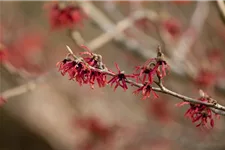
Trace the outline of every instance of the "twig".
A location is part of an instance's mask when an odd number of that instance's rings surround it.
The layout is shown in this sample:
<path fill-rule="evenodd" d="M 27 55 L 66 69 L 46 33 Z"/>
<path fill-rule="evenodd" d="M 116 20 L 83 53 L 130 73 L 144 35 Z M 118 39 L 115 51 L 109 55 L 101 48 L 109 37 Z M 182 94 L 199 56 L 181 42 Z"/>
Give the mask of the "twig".
<path fill-rule="evenodd" d="M 56 69 L 55 69 L 51 71 L 46 74 L 39 77 L 38 78 L 28 82 L 28 83 L 18 86 L 14 88 L 10 88 L 12 89 L 7 90 L 0 94 L 0 98 L 1 97 L 7 101 L 10 98 L 26 93 L 30 91 L 32 91 L 37 88 L 38 84 L 43 83 L 45 82 L 47 78 L 53 74 L 57 73 L 56 72 Z"/>
<path fill-rule="evenodd" d="M 197 38 L 197 36 L 199 36 L 201 30 L 203 29 L 204 25 L 205 22 L 209 13 L 209 4 L 206 2 L 198 2 L 196 7 L 195 11 L 192 16 L 189 27 L 188 28 L 183 34 L 179 40 L 178 44 L 173 49 L 175 50 L 169 50 L 174 52 L 171 59 L 173 60 L 176 65 L 177 63 L 178 70 L 182 70 L 186 67 L 187 68 L 188 66 L 189 70 L 187 73 L 196 74 L 196 69 L 192 63 L 185 61 L 188 53 L 191 49 L 191 46 L 193 46 L 194 42 Z"/>
<path fill-rule="evenodd" d="M 151 88 L 154 90 L 154 91 L 163 93 L 169 95 L 173 96 L 187 102 L 199 104 L 202 104 L 211 108 L 211 110 L 215 112 L 216 113 L 223 115 L 225 115 L 225 107 L 219 104 L 208 103 L 200 101 L 196 99 L 191 98 L 175 92 L 168 89 L 164 86 L 163 87 L 162 82 L 160 82 L 160 88 L 154 87 Z M 143 85 L 144 84 L 134 82 L 134 81 L 127 79 L 127 81 L 126 82 L 137 87 L 142 87 Z M 108 71 L 104 70 L 95 69 L 95 70 L 109 75 L 111 76 L 115 76 L 116 75 Z M 95 68 L 91 67 L 91 69 L 93 69 Z"/>
<path fill-rule="evenodd" d="M 165 87 L 162 83 L 161 77 L 157 85 L 159 85 L 159 89 L 158 87 L 152 87 L 152 90 L 156 92 L 160 92 L 165 94 L 170 95 L 179 99 L 183 100 L 183 101 L 197 104 L 201 104 L 206 106 L 210 108 L 213 111 L 218 114 L 223 115 L 225 116 L 225 106 L 223 106 L 217 103 L 210 103 L 201 101 L 197 99 L 194 99 L 190 97 L 186 96 L 183 95 L 170 90 Z M 106 74 L 113 77 L 117 75 L 109 71 L 108 70 L 107 68 L 103 69 L 94 68 L 88 64 L 86 64 L 91 70 Z M 129 85 L 135 86 L 140 88 L 140 87 L 144 86 L 143 84 L 139 83 L 136 82 L 128 79 L 126 79 L 126 83 L 131 84 Z M 71 53 L 72 55 L 74 54 L 72 53 Z M 84 63 L 86 63 L 85 61 Z M 70 53 L 70 50 L 69 51 Z"/>

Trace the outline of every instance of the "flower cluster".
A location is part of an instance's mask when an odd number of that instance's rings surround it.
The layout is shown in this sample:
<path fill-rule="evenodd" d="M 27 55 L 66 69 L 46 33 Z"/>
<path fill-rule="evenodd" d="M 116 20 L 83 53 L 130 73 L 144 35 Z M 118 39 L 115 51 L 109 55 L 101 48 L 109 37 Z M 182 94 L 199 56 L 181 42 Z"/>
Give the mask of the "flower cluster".
<path fill-rule="evenodd" d="M 89 55 L 92 56 L 88 58 L 93 61 L 84 61 L 88 59 L 86 58 L 79 57 L 74 56 L 76 55 L 68 54 L 66 58 L 63 60 L 57 63 L 56 65 L 63 76 L 67 74 L 69 75 L 69 79 L 71 80 L 75 80 L 77 82 L 81 85 L 86 84 L 90 84 L 91 88 L 94 88 L 95 81 L 98 83 L 99 87 L 104 87 L 106 84 L 107 83 L 106 78 L 106 74 L 95 69 L 104 68 L 101 61 L 101 64 L 100 61 L 101 59 L 94 58 L 96 57 L 100 57 L 100 54 L 99 56 L 95 54 L 96 55 Z M 92 63 L 95 62 L 96 60 L 96 63 Z"/>
<path fill-rule="evenodd" d="M 59 3 L 55 3 L 51 4 L 49 12 L 49 19 L 51 26 L 52 29 L 67 28 L 72 28 L 77 25 L 82 26 L 83 26 L 83 20 L 87 18 L 87 16 L 83 11 L 81 7 L 75 5 L 69 4 L 71 5 L 67 5 L 66 2 L 57 2 Z"/>
<path fill-rule="evenodd" d="M 136 94 L 137 94 L 142 91 L 143 99 L 150 97 L 150 93 L 152 92 L 155 98 L 158 98 L 158 95 L 152 90 L 152 86 L 154 82 L 154 78 L 155 76 L 158 77 L 159 80 L 161 80 L 166 76 L 166 72 L 169 68 L 169 66 L 165 60 L 164 55 L 161 51 L 161 49 L 162 48 L 158 47 L 158 51 L 157 56 L 158 57 L 147 60 L 143 66 L 137 66 L 134 75 L 136 79 L 136 82 L 140 82 L 144 85 L 137 90 L 133 92 Z"/>
<path fill-rule="evenodd" d="M 142 84 L 145 84 L 146 81 L 151 84 L 153 83 L 154 77 L 155 75 L 159 78 L 161 79 L 166 76 L 166 70 L 170 69 L 167 63 L 164 58 L 164 54 L 161 51 L 160 47 L 158 47 L 158 53 L 156 58 L 154 58 L 147 60 L 143 66 L 137 66 L 136 68 L 136 72 L 139 72 L 134 74 L 136 76 L 137 82 L 141 81 Z M 146 79 L 147 78 L 149 79 Z"/>
<path fill-rule="evenodd" d="M 66 58 L 56 64 L 59 70 L 63 76 L 67 74 L 69 75 L 69 79 L 77 82 L 81 85 L 85 84 L 89 84 L 93 90 L 95 82 L 97 82 L 99 87 L 104 87 L 107 83 L 114 87 L 114 92 L 120 86 L 125 92 L 128 88 L 127 83 L 128 83 L 134 86 L 133 81 L 128 79 L 128 78 L 137 80 L 137 82 L 141 81 L 142 84 L 138 86 L 140 87 L 133 93 L 138 94 L 142 91 L 143 99 L 149 98 L 151 93 L 153 93 L 154 97 L 158 99 L 158 95 L 152 90 L 152 86 L 154 82 L 154 77 L 157 76 L 161 81 L 166 75 L 166 71 L 169 67 L 164 59 L 163 54 L 159 46 L 158 51 L 157 57 L 149 60 L 142 66 L 136 67 L 135 73 L 129 75 L 124 72 L 120 70 L 119 66 L 116 63 L 117 72 L 110 71 L 105 65 L 102 61 L 102 56 L 94 53 L 85 46 L 80 46 L 87 51 L 79 53 L 80 57 L 78 57 L 71 53 L 68 54 Z M 107 80 L 107 75 L 112 76 L 111 79 Z"/>
<path fill-rule="evenodd" d="M 212 111 L 210 108 L 202 104 L 198 104 L 187 102 L 182 102 L 177 104 L 175 104 L 179 107 L 188 104 L 190 106 L 188 110 L 186 111 L 185 116 L 186 117 L 192 120 L 193 124 L 194 123 L 198 122 L 197 123 L 196 127 L 201 127 L 209 129 L 210 127 L 213 128 L 214 126 L 214 117 L 218 118 L 220 116 Z M 198 100 L 203 102 L 212 103 L 216 104 L 216 101 L 212 99 L 212 98 L 202 91 L 200 91 L 201 96 Z"/>

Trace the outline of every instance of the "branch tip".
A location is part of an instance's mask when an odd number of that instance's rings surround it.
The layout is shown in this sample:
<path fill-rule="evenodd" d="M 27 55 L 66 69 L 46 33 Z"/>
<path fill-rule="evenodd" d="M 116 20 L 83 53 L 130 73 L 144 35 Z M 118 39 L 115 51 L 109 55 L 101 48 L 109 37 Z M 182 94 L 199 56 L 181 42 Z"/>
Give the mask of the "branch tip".
<path fill-rule="evenodd" d="M 67 45 L 66 44 L 67 50 L 70 52 L 68 53 L 74 54 L 70 47 Z"/>

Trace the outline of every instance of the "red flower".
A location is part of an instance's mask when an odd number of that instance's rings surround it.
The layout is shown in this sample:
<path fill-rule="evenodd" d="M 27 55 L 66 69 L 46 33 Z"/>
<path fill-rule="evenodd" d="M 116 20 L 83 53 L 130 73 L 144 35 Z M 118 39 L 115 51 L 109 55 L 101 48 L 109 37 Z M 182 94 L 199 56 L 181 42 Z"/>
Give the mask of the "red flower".
<path fill-rule="evenodd" d="M 93 53 L 92 53 L 90 49 L 86 46 L 84 45 L 79 46 L 87 51 L 85 52 L 80 52 L 80 55 L 86 55 L 93 56 L 95 54 Z"/>
<path fill-rule="evenodd" d="M 162 25 L 163 25 L 163 27 L 171 36 L 175 38 L 176 37 L 180 35 L 181 33 L 181 26 L 180 22 L 176 21 L 178 20 L 173 19 L 169 19 L 165 21 L 164 21 Z"/>
<path fill-rule="evenodd" d="M 91 71 L 89 78 L 89 82 L 91 86 L 92 90 L 94 87 L 95 79 L 97 82 L 99 87 L 103 87 L 107 84 L 106 75 L 106 74 L 96 71 Z"/>
<path fill-rule="evenodd" d="M 157 72 L 156 70 L 157 75 L 161 77 L 162 78 L 166 76 L 166 70 L 169 70 L 169 66 L 166 62 L 166 61 L 161 60 L 157 60 L 157 63 L 155 67 L 157 68 Z"/>
<path fill-rule="evenodd" d="M 115 82 L 116 84 L 114 88 L 114 92 L 118 86 L 122 87 L 124 90 L 125 92 L 128 88 L 126 82 L 127 81 L 127 77 L 134 77 L 134 75 L 125 75 L 123 71 L 120 70 L 119 66 L 115 63 L 117 70 L 118 70 L 118 74 L 117 74 L 113 77 L 112 78 L 109 82 L 108 80 L 108 83 L 111 83 L 111 88 Z"/>
<path fill-rule="evenodd" d="M 207 106 L 200 104 L 195 104 L 188 102 L 182 102 L 175 105 L 179 107 L 187 104 L 191 107 L 186 111 L 185 116 L 192 120 L 193 123 L 197 122 L 199 123 L 195 126 L 198 127 L 203 127 L 210 128 L 209 125 L 209 123 L 212 129 L 214 126 L 214 117 L 216 117 L 218 118 L 219 115 L 214 113 L 214 116 L 212 110 L 207 107 Z M 209 96 L 205 96 L 198 99 L 201 101 L 206 102 L 210 102 L 210 100 L 211 100 Z"/>
<path fill-rule="evenodd" d="M 144 83 L 146 82 L 147 75 L 148 77 L 148 82 L 152 84 L 153 83 L 153 79 L 154 75 L 155 74 L 157 69 L 158 69 L 158 66 L 154 66 L 154 67 L 151 66 L 155 64 L 151 62 L 155 60 L 156 59 L 152 59 L 147 61 L 148 63 L 149 64 L 144 63 L 146 64 L 142 66 L 137 66 L 136 69 L 136 71 L 139 71 L 140 69 L 140 72 L 136 74 L 133 75 L 136 76 L 137 81 L 137 83 L 139 79 L 142 83 Z"/>
<path fill-rule="evenodd" d="M 62 8 L 61 6 L 61 9 L 59 3 L 56 3 L 51 6 L 53 7 L 50 7 L 49 18 L 52 29 L 65 28 L 72 28 L 77 25 L 81 25 L 82 27 L 83 23 L 82 25 L 83 20 L 87 17 L 85 13 L 84 13 L 80 7 L 71 5 L 68 5 Z"/>
<path fill-rule="evenodd" d="M 43 50 L 44 42 L 44 38 L 45 38 L 42 34 L 34 32 L 32 33 L 31 33 L 26 32 L 22 34 L 17 38 L 12 40 L 14 41 L 8 44 L 9 45 L 4 45 L 2 49 L 0 51 L 3 50 L 3 59 L 2 57 L 4 63 L 9 63 L 13 68 L 18 70 L 23 69 L 28 72 L 31 73 L 41 73 L 44 71 L 41 68 L 34 59 L 37 57 L 31 58 L 40 51 Z"/>
<path fill-rule="evenodd" d="M 74 80 L 80 84 L 80 85 L 84 84 L 88 84 L 88 82 L 93 90 L 95 82 L 96 80 L 99 86 L 100 87 L 104 87 L 106 84 L 107 83 L 106 78 L 106 74 L 104 73 L 99 72 L 95 70 L 90 69 L 83 61 L 76 60 L 72 60 L 68 58 L 67 58 L 62 61 L 58 62 L 56 65 L 59 69 L 59 70 L 63 76 L 67 73 L 69 76 L 69 80 Z"/>
<path fill-rule="evenodd" d="M 146 78 L 148 77 L 148 81 L 151 85 L 153 83 L 153 79 L 155 74 L 156 74 L 160 77 L 162 78 L 166 76 L 166 70 L 170 69 L 169 68 L 168 63 L 167 65 L 166 61 L 162 60 L 161 57 L 156 58 L 150 59 L 148 61 L 147 60 L 143 66 L 138 66 L 136 67 L 136 71 L 140 71 L 139 70 L 141 71 L 138 73 L 133 74 L 136 78 L 138 83 L 138 80 L 142 80 L 140 81 L 144 84 L 146 82 Z"/>
<path fill-rule="evenodd" d="M 56 66 L 57 67 L 60 69 L 58 70 L 62 72 L 60 73 L 64 76 L 68 71 L 74 67 L 76 66 L 74 65 L 78 64 L 76 62 L 71 60 L 72 59 L 64 59 L 64 60 L 57 63 Z"/>
<path fill-rule="evenodd" d="M 158 98 L 158 96 L 152 89 L 152 88 L 151 84 L 146 82 L 144 85 L 132 93 L 136 94 L 140 94 L 138 93 L 142 91 L 143 99 L 142 97 L 143 100 L 150 97 L 151 91 L 153 94 L 154 98 Z"/>
<path fill-rule="evenodd" d="M 80 86 L 83 84 L 87 84 L 89 82 L 89 78 L 91 71 L 92 70 L 88 68 L 83 62 L 79 62 L 78 64 L 69 71 L 70 73 L 71 78 L 73 74 L 74 76 L 74 78 L 76 81 L 77 82 L 81 85 Z"/>
<path fill-rule="evenodd" d="M 213 72 L 208 70 L 202 69 L 202 71 L 201 69 L 197 75 L 196 80 L 195 78 L 195 83 L 199 85 L 200 86 L 206 87 L 207 86 L 213 85 L 215 82 L 215 81 L 217 78 L 216 74 Z"/>
<path fill-rule="evenodd" d="M 76 125 L 80 126 L 79 127 L 84 129 L 90 132 L 96 136 L 98 138 L 100 138 L 106 140 L 106 138 L 108 138 L 111 134 L 111 132 L 110 127 L 107 126 L 102 124 L 98 119 L 90 117 L 91 118 L 81 119 L 76 120 Z"/>
<path fill-rule="evenodd" d="M 85 61 L 87 63 L 91 66 L 99 69 L 103 69 L 104 68 L 102 62 L 102 56 L 91 52 L 91 50 L 87 47 L 83 45 L 80 46 L 86 50 L 88 51 L 82 52 L 80 53 L 81 57 L 83 55 L 87 55 L 87 57 L 83 57 L 83 58 Z"/>
<path fill-rule="evenodd" d="M 71 59 L 65 59 L 62 61 L 57 63 L 57 65 L 56 65 L 59 69 L 59 70 L 63 76 L 64 76 L 67 72 L 70 78 L 68 79 L 72 80 L 72 79 L 79 83 L 81 86 L 84 83 L 85 84 L 89 82 L 88 79 L 89 81 L 89 76 L 91 72 L 91 71 L 82 61 L 76 60 L 72 61 Z"/>

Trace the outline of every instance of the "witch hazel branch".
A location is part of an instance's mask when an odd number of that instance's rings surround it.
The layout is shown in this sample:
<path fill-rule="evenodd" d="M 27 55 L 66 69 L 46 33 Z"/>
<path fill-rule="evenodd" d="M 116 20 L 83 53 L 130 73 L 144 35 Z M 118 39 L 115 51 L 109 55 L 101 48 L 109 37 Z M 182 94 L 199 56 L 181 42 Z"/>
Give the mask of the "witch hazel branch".
<path fill-rule="evenodd" d="M 160 45 L 157 49 L 157 54 L 156 58 L 152 58 L 148 60 L 141 66 L 136 66 L 133 74 L 127 74 L 119 68 L 119 65 L 115 63 L 117 71 L 115 72 L 107 68 L 107 66 L 103 63 L 101 55 L 94 53 L 86 46 L 83 45 L 80 47 L 87 51 L 82 52 L 77 55 L 74 54 L 71 49 L 67 46 L 69 52 L 63 60 L 57 63 L 56 65 L 63 76 L 68 75 L 70 80 L 77 82 L 81 86 L 87 84 L 94 90 L 96 83 L 99 88 L 109 85 L 116 91 L 117 88 L 122 88 L 125 92 L 128 88 L 128 85 L 137 89 L 132 92 L 135 94 L 141 94 L 143 99 L 150 98 L 151 94 L 156 99 L 159 97 L 157 93 L 158 92 L 173 96 L 181 100 L 181 103 L 176 104 L 177 108 L 188 104 L 189 107 L 184 116 L 188 118 L 194 123 L 196 123 L 196 127 L 201 127 L 209 129 L 214 127 L 214 122 L 215 118 L 219 118 L 220 115 L 225 115 L 225 107 L 221 105 L 215 100 L 200 89 L 200 97 L 196 99 L 185 96 L 172 91 L 166 88 L 163 84 L 163 80 L 167 75 L 167 71 L 169 70 L 169 66 L 164 58 L 164 53 L 163 55 Z"/>

